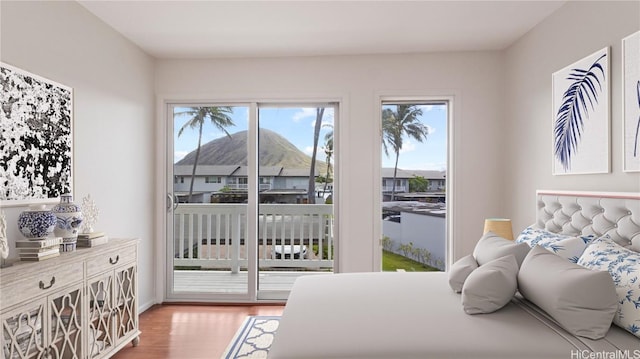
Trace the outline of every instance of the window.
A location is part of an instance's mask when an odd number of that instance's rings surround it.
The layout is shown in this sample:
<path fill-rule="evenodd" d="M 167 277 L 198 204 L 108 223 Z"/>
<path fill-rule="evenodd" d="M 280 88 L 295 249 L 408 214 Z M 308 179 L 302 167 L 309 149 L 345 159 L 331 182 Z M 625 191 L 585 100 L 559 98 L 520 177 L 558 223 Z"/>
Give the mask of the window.
<path fill-rule="evenodd" d="M 381 174 L 383 178 L 382 199 L 382 269 L 392 271 L 402 269 L 411 271 L 445 270 L 447 239 L 446 229 L 447 221 L 447 194 L 445 188 L 447 161 L 448 102 L 440 101 L 412 101 L 403 99 L 396 101 L 382 101 L 380 111 L 382 126 L 382 163 Z"/>
<path fill-rule="evenodd" d="M 205 179 L 205 183 L 222 183 L 222 178 L 219 176 L 207 176 Z"/>

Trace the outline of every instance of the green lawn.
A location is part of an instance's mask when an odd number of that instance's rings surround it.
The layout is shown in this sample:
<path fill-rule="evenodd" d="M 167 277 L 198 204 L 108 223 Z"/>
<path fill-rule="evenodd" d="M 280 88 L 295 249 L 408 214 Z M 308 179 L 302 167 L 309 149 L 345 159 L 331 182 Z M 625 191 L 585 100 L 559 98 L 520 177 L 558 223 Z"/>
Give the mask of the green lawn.
<path fill-rule="evenodd" d="M 440 271 L 438 269 L 421 263 L 395 253 L 389 252 L 383 249 L 383 254 L 382 263 L 383 271 L 395 271 L 398 269 L 403 269 L 408 272 Z"/>

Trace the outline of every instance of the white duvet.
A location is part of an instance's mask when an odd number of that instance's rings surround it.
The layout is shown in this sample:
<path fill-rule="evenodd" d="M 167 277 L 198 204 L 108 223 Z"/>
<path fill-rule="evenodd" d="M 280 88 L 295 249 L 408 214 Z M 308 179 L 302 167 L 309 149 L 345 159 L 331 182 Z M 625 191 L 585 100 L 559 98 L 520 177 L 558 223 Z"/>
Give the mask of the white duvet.
<path fill-rule="evenodd" d="M 640 347 L 640 340 L 616 327 L 612 327 L 607 337 L 597 341 L 573 337 L 553 323 L 536 313 L 534 309 L 516 300 L 498 311 L 490 314 L 470 315 L 464 313 L 459 296 L 448 286 L 446 273 L 391 273 L 363 273 L 300 277 L 294 285 L 269 355 L 270 359 L 297 358 L 478 358 L 571 358 L 579 351 L 604 351 L 629 350 L 632 356 Z"/>

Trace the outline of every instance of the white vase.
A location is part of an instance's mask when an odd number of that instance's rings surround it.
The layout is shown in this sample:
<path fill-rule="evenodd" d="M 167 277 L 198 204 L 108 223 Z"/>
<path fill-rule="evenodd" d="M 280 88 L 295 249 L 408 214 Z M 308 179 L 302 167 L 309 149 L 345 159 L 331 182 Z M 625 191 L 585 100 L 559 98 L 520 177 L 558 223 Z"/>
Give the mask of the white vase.
<path fill-rule="evenodd" d="M 71 194 L 62 194 L 60 197 L 60 203 L 54 206 L 51 211 L 53 212 L 57 219 L 57 223 L 54 232 L 57 237 L 62 237 L 64 242 L 76 242 L 80 226 L 82 222 L 82 213 L 80 207 L 73 203 L 73 198 Z"/>

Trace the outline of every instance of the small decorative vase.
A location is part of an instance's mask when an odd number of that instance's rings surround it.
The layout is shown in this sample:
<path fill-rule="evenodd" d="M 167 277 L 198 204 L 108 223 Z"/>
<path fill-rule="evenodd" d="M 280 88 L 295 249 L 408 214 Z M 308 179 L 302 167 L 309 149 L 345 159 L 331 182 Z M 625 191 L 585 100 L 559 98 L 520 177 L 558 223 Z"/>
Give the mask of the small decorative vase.
<path fill-rule="evenodd" d="M 45 238 L 53 232 L 57 221 L 56 216 L 51 211 L 46 209 L 44 205 L 39 206 L 31 206 L 29 210 L 23 211 L 18 218 L 18 226 L 20 231 L 24 237 L 30 240 L 36 240 Z"/>
<path fill-rule="evenodd" d="M 80 207 L 73 203 L 73 198 L 71 194 L 61 194 L 60 203 L 52 208 L 53 213 L 57 219 L 57 223 L 55 227 L 55 236 L 63 238 L 63 242 L 68 243 L 76 243 L 80 225 L 82 222 L 82 213 Z"/>

